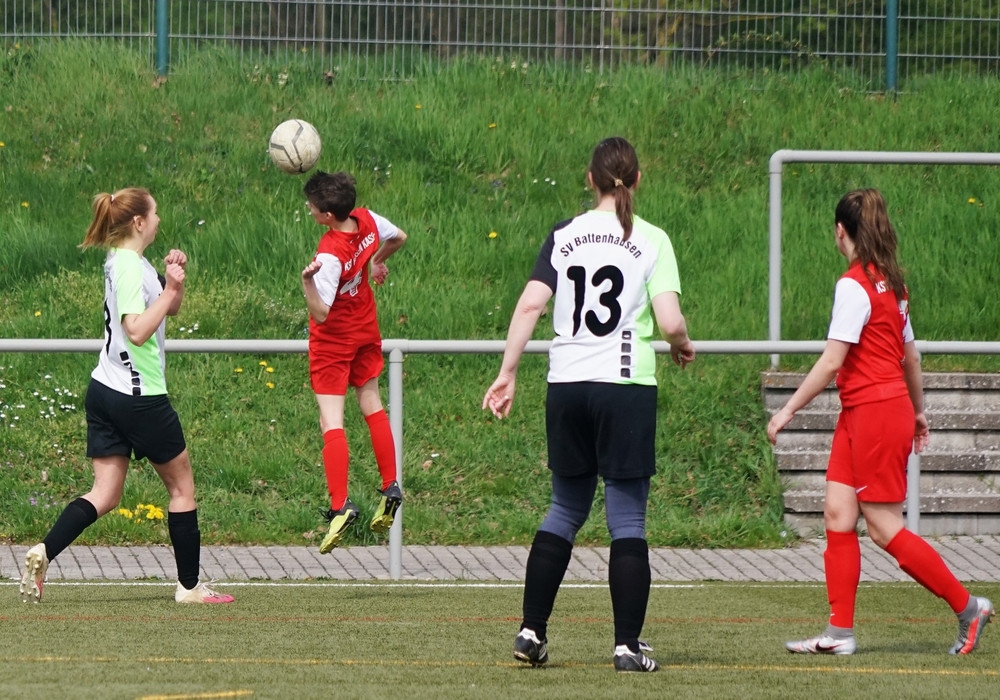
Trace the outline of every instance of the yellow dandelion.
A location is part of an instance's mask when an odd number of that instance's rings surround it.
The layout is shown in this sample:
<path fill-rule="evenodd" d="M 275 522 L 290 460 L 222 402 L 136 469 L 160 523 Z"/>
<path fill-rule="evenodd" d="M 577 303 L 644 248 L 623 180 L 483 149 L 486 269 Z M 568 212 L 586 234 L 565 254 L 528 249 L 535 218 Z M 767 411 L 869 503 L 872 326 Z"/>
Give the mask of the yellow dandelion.
<path fill-rule="evenodd" d="M 260 365 L 258 366 L 266 367 L 268 363 L 264 360 L 263 360 L 258 363 Z"/>
<path fill-rule="evenodd" d="M 497 125 L 495 124 L 497 123 L 490 123 L 488 127 L 490 129 L 495 129 Z"/>
<path fill-rule="evenodd" d="M 5 147 L 5 143 L 2 141 L 0 141 L 0 148 L 1 148 Z"/>
<path fill-rule="evenodd" d="M 243 372 L 243 368 L 241 367 L 236 367 L 234 370 L 235 373 L 239 374 Z"/>
<path fill-rule="evenodd" d="M 498 233 L 495 231 L 491 231 L 488 235 L 489 239 L 494 239 L 498 237 Z"/>
<path fill-rule="evenodd" d="M 976 203 L 976 199 L 974 197 L 970 197 L 968 200 L 969 205 L 970 204 L 974 204 Z"/>
<path fill-rule="evenodd" d="M 128 519 L 132 519 L 133 515 L 132 511 L 126 508 L 118 508 L 116 513 Z"/>
<path fill-rule="evenodd" d="M 42 314 L 43 313 L 39 310 L 37 310 L 34 312 L 34 316 L 36 317 L 40 317 Z"/>
<path fill-rule="evenodd" d="M 420 110 L 422 107 L 422 105 L 418 103 L 418 104 L 415 105 L 415 109 L 418 110 Z"/>
<path fill-rule="evenodd" d="M 266 387 L 270 389 L 276 388 L 274 382 L 269 381 L 267 382 L 266 383 Z"/>
<path fill-rule="evenodd" d="M 29 206 L 29 202 L 27 201 L 23 201 L 22 200 L 21 205 L 24 208 L 28 208 Z"/>
<path fill-rule="evenodd" d="M 268 366 L 265 371 L 269 373 L 273 373 L 275 371 L 273 367 L 272 366 Z"/>

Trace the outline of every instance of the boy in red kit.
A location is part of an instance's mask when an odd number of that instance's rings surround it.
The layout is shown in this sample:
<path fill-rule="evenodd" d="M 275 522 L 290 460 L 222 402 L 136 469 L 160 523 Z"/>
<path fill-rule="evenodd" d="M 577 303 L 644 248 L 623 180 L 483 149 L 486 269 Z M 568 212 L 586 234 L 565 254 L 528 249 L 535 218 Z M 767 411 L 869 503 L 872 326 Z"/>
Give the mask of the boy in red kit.
<path fill-rule="evenodd" d="M 797 411 L 803 408 L 835 378 L 842 408 L 834 433 L 827 471 L 824 516 L 828 544 L 824 556 L 826 585 L 831 612 L 827 627 L 819 636 L 788 642 L 785 647 L 793 653 L 848 655 L 855 653 L 854 623 L 855 601 L 861 571 L 861 555 L 856 526 L 863 513 L 872 541 L 896 559 L 901 569 L 948 604 L 958 619 L 958 636 L 949 653 L 969 654 L 977 647 L 985 625 L 994 617 L 994 606 L 987 598 L 970 595 L 929 543 L 904 527 L 903 504 L 906 494 L 906 463 L 911 450 L 921 452 L 929 442 L 929 426 L 924 411 L 920 359 L 910 321 L 908 294 L 896 256 L 897 236 L 889 220 L 885 200 L 876 189 L 864 189 L 844 194 L 835 211 L 835 243 L 848 263 L 848 271 L 837 281 L 826 347 L 807 377 L 782 409 L 771 418 L 767 431 L 772 444 Z"/>
<path fill-rule="evenodd" d="M 310 316 L 309 353 L 311 383 L 318 403 L 324 444 L 322 455 L 330 498 L 329 531 L 320 544 L 320 553 L 327 553 L 336 547 L 347 528 L 359 516 L 358 508 L 348 499 L 348 447 L 343 427 L 345 400 L 348 385 L 354 387 L 362 414 L 367 422 L 381 479 L 381 500 L 370 526 L 375 533 L 387 532 L 403 499 L 396 475 L 395 447 L 389 421 L 380 399 L 378 379 L 384 365 L 374 297 L 368 275 L 380 285 L 389 273 L 384 262 L 406 242 L 406 234 L 386 219 L 362 207 L 355 208 L 356 182 L 350 174 L 317 172 L 303 186 L 312 219 L 329 229 L 321 238 L 314 259 L 302 270 L 302 284 Z"/>

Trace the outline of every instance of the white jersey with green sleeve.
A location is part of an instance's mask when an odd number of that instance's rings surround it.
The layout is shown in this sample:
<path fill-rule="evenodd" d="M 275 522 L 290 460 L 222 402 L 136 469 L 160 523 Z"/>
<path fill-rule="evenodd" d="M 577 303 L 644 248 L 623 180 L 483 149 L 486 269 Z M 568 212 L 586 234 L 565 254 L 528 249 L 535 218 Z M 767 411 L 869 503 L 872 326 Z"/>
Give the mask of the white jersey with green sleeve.
<path fill-rule="evenodd" d="M 122 317 L 131 314 L 140 314 L 159 297 L 163 290 L 163 282 L 153 266 L 143 257 L 131 250 L 111 248 L 108 252 L 104 267 L 105 287 L 105 342 L 100 354 L 98 365 L 91 374 L 93 379 L 116 391 L 135 396 L 160 395 L 166 394 L 164 342 L 165 322 L 161 323 L 154 334 L 140 347 L 130 342 L 121 324 Z"/>
<path fill-rule="evenodd" d="M 547 284 L 554 292 L 553 326 L 556 335 L 550 347 L 548 381 L 552 383 L 585 382 L 655 385 L 655 354 L 651 346 L 656 324 L 651 311 L 651 298 L 665 292 L 680 292 L 679 274 L 672 246 L 665 232 L 640 218 L 634 217 L 633 230 L 628 240 L 622 240 L 623 230 L 614 212 L 592 210 L 557 225 L 544 243 L 530 278 Z"/>

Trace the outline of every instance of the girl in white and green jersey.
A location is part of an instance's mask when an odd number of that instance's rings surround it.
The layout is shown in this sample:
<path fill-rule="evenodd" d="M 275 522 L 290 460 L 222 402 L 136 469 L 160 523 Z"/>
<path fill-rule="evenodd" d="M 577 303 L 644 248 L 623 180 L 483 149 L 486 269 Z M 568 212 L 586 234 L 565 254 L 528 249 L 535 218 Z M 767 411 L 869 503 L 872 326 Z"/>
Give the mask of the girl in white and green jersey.
<path fill-rule="evenodd" d="M 552 504 L 533 541 L 527 562 L 522 625 L 513 645 L 515 658 L 537 666 L 547 661 L 547 622 L 570 558 L 575 536 L 589 515 L 599 478 L 604 481 L 607 524 L 611 538 L 609 577 L 615 627 L 614 667 L 620 671 L 654 672 L 659 666 L 646 655 L 650 647 L 639 640 L 645 617 L 651 578 L 645 531 L 646 509 L 651 475 L 655 473 L 656 378 L 652 342 L 655 329 L 669 342 L 672 359 L 682 367 L 696 357 L 679 304 L 680 283 L 672 246 L 665 232 L 633 214 L 633 196 L 641 178 L 635 151 L 625 138 L 604 139 L 594 150 L 586 178 L 598 197 L 594 209 L 555 226 L 545 242 L 510 323 L 500 374 L 484 396 L 483 407 L 499 418 L 509 415 L 514 397 L 516 374 L 521 355 L 543 310 L 552 298 L 555 337 L 550 348 L 546 416 L 548 464 L 552 474 Z"/>
<path fill-rule="evenodd" d="M 111 194 L 101 193 L 93 201 L 94 217 L 81 247 L 105 247 L 104 345 L 86 393 L 87 451 L 95 472 L 92 490 L 68 504 L 42 542 L 28 549 L 20 589 L 23 600 L 40 602 L 46 571 L 50 562 L 101 516 L 119 506 L 131 457 L 149 459 L 169 492 L 168 529 L 179 575 L 174 597 L 177 603 L 229 603 L 233 597 L 216 592 L 200 581 L 200 541 L 193 474 L 180 421 L 167 396 L 164 349 L 165 318 L 178 312 L 184 297 L 186 256 L 181 250 L 170 250 L 164 259 L 165 277 L 159 275 L 143 254 L 157 235 L 159 220 L 156 202 L 145 188 L 127 188 Z"/>

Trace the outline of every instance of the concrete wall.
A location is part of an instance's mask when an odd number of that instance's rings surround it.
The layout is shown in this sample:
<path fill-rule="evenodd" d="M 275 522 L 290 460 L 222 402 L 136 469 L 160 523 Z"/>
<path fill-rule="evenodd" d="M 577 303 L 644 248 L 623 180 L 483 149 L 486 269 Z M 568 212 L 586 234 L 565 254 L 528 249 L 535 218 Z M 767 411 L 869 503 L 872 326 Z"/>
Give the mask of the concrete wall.
<path fill-rule="evenodd" d="M 930 445 L 920 456 L 920 535 L 952 535 L 1000 534 L 1000 374 L 924 374 L 925 409 L 931 429 Z M 825 471 L 833 430 L 840 407 L 835 387 L 831 385 L 806 408 L 800 412 L 780 435 L 774 451 L 784 487 L 785 521 L 803 536 L 821 533 Z M 800 384 L 805 375 L 791 373 L 767 372 L 762 375 L 763 396 L 769 414 L 777 411 Z"/>

